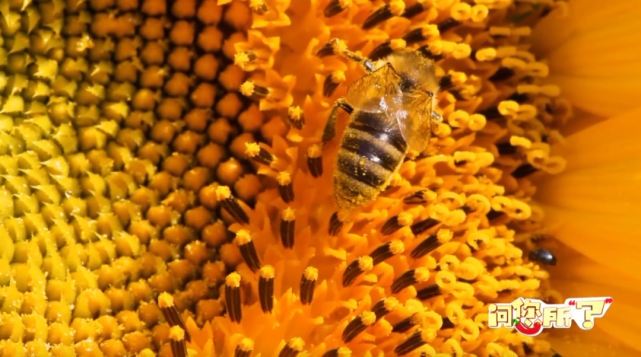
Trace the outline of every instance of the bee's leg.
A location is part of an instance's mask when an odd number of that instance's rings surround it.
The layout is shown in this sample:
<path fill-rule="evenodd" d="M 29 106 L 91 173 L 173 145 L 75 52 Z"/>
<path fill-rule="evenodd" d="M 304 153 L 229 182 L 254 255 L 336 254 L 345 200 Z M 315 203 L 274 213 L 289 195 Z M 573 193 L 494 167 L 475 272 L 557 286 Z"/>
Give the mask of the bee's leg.
<path fill-rule="evenodd" d="M 324 129 L 322 140 L 324 144 L 331 140 L 335 137 L 336 133 L 335 127 L 339 108 L 341 108 L 351 115 L 355 109 L 343 98 L 338 98 L 333 106 L 327 123 Z"/>
<path fill-rule="evenodd" d="M 317 53 L 317 57 L 323 57 L 331 55 L 338 55 L 358 63 L 368 72 L 372 72 L 375 68 L 371 61 L 366 57 L 359 55 L 352 51 L 348 49 L 346 45 L 338 38 L 334 38 L 327 42 Z"/>
<path fill-rule="evenodd" d="M 433 111 L 431 115 L 431 128 L 432 134 L 435 134 L 434 125 L 438 126 L 442 121 L 443 120 L 441 115 L 434 111 Z"/>

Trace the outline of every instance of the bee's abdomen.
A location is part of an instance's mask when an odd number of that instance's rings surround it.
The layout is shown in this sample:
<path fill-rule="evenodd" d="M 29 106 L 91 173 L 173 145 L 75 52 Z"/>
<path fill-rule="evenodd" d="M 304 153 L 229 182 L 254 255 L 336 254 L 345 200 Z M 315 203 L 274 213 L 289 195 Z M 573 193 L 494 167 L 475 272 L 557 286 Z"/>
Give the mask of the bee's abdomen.
<path fill-rule="evenodd" d="M 405 142 L 397 127 L 389 127 L 384 125 L 382 114 L 358 111 L 354 113 L 350 124 L 344 133 L 341 147 L 339 151 L 335 176 L 336 196 L 339 205 L 343 208 L 353 208 L 361 206 L 376 198 L 383 189 L 404 158 L 407 147 Z"/>

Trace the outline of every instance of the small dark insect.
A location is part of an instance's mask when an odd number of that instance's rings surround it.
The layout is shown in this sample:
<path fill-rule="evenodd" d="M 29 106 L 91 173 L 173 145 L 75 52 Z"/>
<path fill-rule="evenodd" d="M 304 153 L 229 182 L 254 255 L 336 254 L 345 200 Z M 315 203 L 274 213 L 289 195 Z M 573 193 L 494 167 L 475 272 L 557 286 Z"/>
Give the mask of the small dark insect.
<path fill-rule="evenodd" d="M 536 261 L 542 263 L 546 265 L 550 265 L 555 266 L 557 262 L 555 257 L 550 251 L 543 249 L 540 249 L 532 251 L 529 254 L 529 259 L 532 261 Z"/>

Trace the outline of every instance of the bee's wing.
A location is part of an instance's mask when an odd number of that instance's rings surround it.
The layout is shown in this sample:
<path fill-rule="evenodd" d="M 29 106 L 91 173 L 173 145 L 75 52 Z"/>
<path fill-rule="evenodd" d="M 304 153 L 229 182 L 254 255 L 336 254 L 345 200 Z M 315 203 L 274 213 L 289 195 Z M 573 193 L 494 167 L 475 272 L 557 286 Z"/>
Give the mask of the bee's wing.
<path fill-rule="evenodd" d="M 399 78 L 395 71 L 390 66 L 383 66 L 378 69 L 362 77 L 351 84 L 347 92 L 347 100 L 350 105 L 360 110 L 378 112 L 382 111 L 387 112 L 392 107 L 396 106 L 391 102 L 395 100 L 400 100 L 402 93 L 398 84 Z"/>
<path fill-rule="evenodd" d="M 433 97 L 426 92 L 420 91 L 414 91 L 402 94 L 401 100 L 393 101 L 393 103 L 403 103 L 390 107 L 389 117 L 396 118 L 401 132 L 407 144 L 409 149 L 422 152 L 427 148 L 431 134 L 433 102 Z"/>

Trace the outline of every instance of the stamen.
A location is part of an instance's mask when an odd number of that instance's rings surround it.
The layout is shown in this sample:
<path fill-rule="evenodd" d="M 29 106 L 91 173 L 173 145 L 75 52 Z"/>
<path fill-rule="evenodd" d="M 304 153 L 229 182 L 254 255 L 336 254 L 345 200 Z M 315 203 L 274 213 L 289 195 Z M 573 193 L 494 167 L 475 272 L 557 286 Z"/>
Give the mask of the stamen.
<path fill-rule="evenodd" d="M 397 324 L 393 328 L 392 332 L 403 333 L 407 331 L 413 327 L 421 324 L 425 316 L 425 312 L 417 312 L 408 317 Z"/>
<path fill-rule="evenodd" d="M 292 338 L 283 348 L 280 352 L 278 356 L 279 357 L 295 357 L 302 351 L 304 347 L 304 343 L 303 339 L 299 338 Z"/>
<path fill-rule="evenodd" d="M 291 122 L 293 126 L 300 130 L 304 127 L 305 123 L 304 114 L 303 110 L 299 107 L 290 107 L 288 110 L 288 114 L 290 121 Z"/>
<path fill-rule="evenodd" d="M 247 64 L 251 63 L 257 59 L 257 55 L 254 51 L 248 50 L 247 51 L 243 51 L 236 54 L 235 53 L 234 60 L 234 64 L 244 69 L 244 68 Z"/>
<path fill-rule="evenodd" d="M 394 351 L 398 356 L 403 356 L 426 344 L 429 337 L 425 332 L 421 331 L 417 331 L 410 337 L 404 342 L 395 348 Z"/>
<path fill-rule="evenodd" d="M 391 0 L 390 3 L 380 8 L 371 14 L 364 22 L 362 28 L 367 30 L 395 16 L 401 16 L 405 11 L 405 2 L 398 0 Z"/>
<path fill-rule="evenodd" d="M 346 347 L 338 347 L 340 348 L 333 349 L 326 352 L 322 357 L 351 357 L 352 354 L 351 350 Z"/>
<path fill-rule="evenodd" d="M 289 207 L 282 212 L 280 230 L 281 240 L 285 248 L 290 249 L 294 246 L 295 230 L 295 210 Z"/>
<path fill-rule="evenodd" d="M 402 241 L 398 240 L 394 240 L 384 244 L 377 248 L 369 255 L 372 259 L 374 266 L 390 258 L 395 255 L 399 254 L 403 252 L 405 247 Z"/>
<path fill-rule="evenodd" d="M 138 355 L 138 357 L 156 357 L 156 356 L 155 352 L 148 348 L 144 348 Z"/>
<path fill-rule="evenodd" d="M 324 12 L 325 17 L 332 17 L 338 14 L 344 10 L 350 5 L 351 5 L 351 0 L 331 0 L 329 4 L 325 7 Z"/>
<path fill-rule="evenodd" d="M 318 269 L 310 266 L 306 268 L 304 272 L 301 281 L 300 290 L 300 294 L 301 304 L 306 305 L 311 304 L 313 298 L 315 286 L 318 279 Z"/>
<path fill-rule="evenodd" d="M 514 178 L 519 179 L 525 177 L 534 173 L 538 171 L 538 169 L 537 169 L 530 164 L 523 164 L 514 170 L 511 174 Z"/>
<path fill-rule="evenodd" d="M 461 24 L 460 22 L 455 20 L 452 18 L 448 18 L 440 23 L 438 26 L 439 32 L 442 34 L 451 29 Z"/>
<path fill-rule="evenodd" d="M 436 54 L 431 51 L 428 44 L 417 49 L 424 57 L 431 59 L 436 62 L 437 62 L 443 58 L 442 54 Z"/>
<path fill-rule="evenodd" d="M 419 268 L 412 270 L 407 271 L 396 279 L 393 283 L 391 287 L 392 293 L 394 294 L 398 293 L 408 286 L 413 285 L 420 282 L 424 282 L 428 280 L 429 276 L 429 270 L 424 267 L 419 267 Z"/>
<path fill-rule="evenodd" d="M 231 321 L 234 322 L 240 323 L 242 316 L 240 288 L 241 277 L 237 272 L 233 272 L 227 276 L 225 280 L 225 300 L 228 313 Z"/>
<path fill-rule="evenodd" d="M 452 321 L 447 317 L 443 317 L 445 318 L 442 318 L 442 323 L 441 330 L 450 329 L 454 327 L 454 325 Z"/>
<path fill-rule="evenodd" d="M 342 283 L 344 287 L 351 285 L 358 276 L 362 274 L 371 270 L 374 267 L 373 260 L 370 256 L 363 256 L 349 264 L 346 268 L 343 274 L 343 278 Z"/>
<path fill-rule="evenodd" d="M 500 155 L 509 155 L 513 154 L 517 152 L 517 146 L 513 146 L 510 142 L 506 142 L 502 143 L 499 143 L 495 144 Z"/>
<path fill-rule="evenodd" d="M 267 313 L 271 313 L 273 308 L 274 292 L 274 284 L 275 272 L 273 266 L 267 265 L 260 269 L 259 288 L 258 286 L 260 301 L 263 312 Z"/>
<path fill-rule="evenodd" d="M 522 345 L 524 352 L 524 353 L 528 355 L 533 353 L 534 352 L 533 350 L 527 343 L 523 342 Z"/>
<path fill-rule="evenodd" d="M 419 259 L 439 247 L 442 244 L 438 240 L 437 234 L 434 233 L 424 240 L 417 246 L 413 250 L 410 255 L 412 259 Z"/>
<path fill-rule="evenodd" d="M 401 228 L 407 226 L 411 225 L 413 221 L 413 216 L 406 212 L 401 212 L 400 214 L 391 218 L 385 223 L 381 229 L 381 233 L 384 235 L 389 235 L 395 232 Z"/>
<path fill-rule="evenodd" d="M 333 236 L 337 235 L 340 230 L 341 230 L 343 226 L 343 222 L 340 220 L 338 212 L 336 212 L 331 216 L 329 226 L 329 233 L 332 237 Z"/>
<path fill-rule="evenodd" d="M 388 297 L 390 298 L 385 298 L 376 303 L 371 310 L 376 316 L 376 321 L 380 320 L 384 316 L 389 313 L 396 310 L 400 305 L 398 300 L 393 297 Z"/>
<path fill-rule="evenodd" d="M 323 95 L 326 97 L 331 97 L 340 84 L 346 80 L 344 72 L 340 70 L 338 70 L 327 76 L 324 82 L 323 91 Z"/>
<path fill-rule="evenodd" d="M 272 154 L 262 147 L 257 143 L 246 143 L 245 145 L 246 147 L 245 154 L 250 158 L 262 164 L 266 165 L 270 165 L 275 160 Z"/>
<path fill-rule="evenodd" d="M 245 230 L 239 230 L 236 234 L 235 242 L 239 247 L 241 254 L 247 265 L 253 273 L 261 268 L 260 260 L 259 260 L 255 246 L 251 238 L 249 231 Z"/>
<path fill-rule="evenodd" d="M 173 297 L 168 293 L 164 292 L 159 295 L 158 300 L 158 305 L 166 320 L 170 327 L 179 326 L 185 333 L 185 339 L 191 343 L 191 339 L 188 331 L 187 331 L 185 323 L 176 306 L 175 306 Z"/>
<path fill-rule="evenodd" d="M 426 8 L 424 4 L 420 2 L 417 3 L 405 9 L 405 11 L 402 16 L 402 17 L 410 19 L 411 18 L 421 13 L 426 10 Z"/>
<path fill-rule="evenodd" d="M 342 338 L 345 343 L 348 343 L 352 340 L 369 326 L 374 324 L 376 321 L 376 316 L 373 312 L 369 311 L 365 311 L 359 316 L 349 322 L 342 334 Z"/>
<path fill-rule="evenodd" d="M 281 197 L 285 203 L 289 203 L 290 201 L 294 200 L 294 194 L 291 175 L 289 172 L 284 171 L 277 174 L 277 181 L 279 185 L 278 189 Z"/>
<path fill-rule="evenodd" d="M 407 204 L 422 204 L 428 202 L 428 198 L 425 196 L 427 192 L 426 190 L 420 190 L 404 198 L 404 203 Z"/>
<path fill-rule="evenodd" d="M 430 218 L 426 219 L 413 224 L 411 227 L 412 233 L 416 236 L 428 230 L 436 225 L 440 223 L 440 221 Z"/>
<path fill-rule="evenodd" d="M 431 24 L 423 27 L 417 28 L 408 32 L 402 37 L 406 42 L 408 46 L 416 43 L 425 41 L 430 39 L 439 35 L 439 31 L 436 25 Z"/>
<path fill-rule="evenodd" d="M 307 162 L 309 170 L 313 177 L 319 177 L 323 174 L 322 161 L 322 151 L 320 145 L 311 145 L 307 151 Z"/>
<path fill-rule="evenodd" d="M 441 293 L 439 285 L 435 284 L 434 284 L 418 291 L 417 292 L 417 298 L 422 301 L 425 300 L 441 295 Z"/>
<path fill-rule="evenodd" d="M 251 354 L 254 348 L 254 341 L 248 338 L 245 338 L 240 341 L 235 350 L 234 357 L 249 357 Z"/>
<path fill-rule="evenodd" d="M 249 218 L 237 201 L 231 194 L 229 187 L 225 186 L 218 186 L 215 192 L 218 200 L 223 208 L 238 222 L 242 224 L 246 224 L 249 223 Z"/>
<path fill-rule="evenodd" d="M 185 340 L 185 330 L 179 326 L 172 326 L 169 332 L 170 342 L 170 346 L 174 357 L 187 357 L 188 355 L 187 348 Z"/>
<path fill-rule="evenodd" d="M 448 74 L 440 78 L 439 82 L 439 86 L 441 91 L 445 91 L 450 89 L 455 86 L 452 80 L 452 76 Z"/>
<path fill-rule="evenodd" d="M 253 98 L 258 99 L 267 97 L 270 93 L 269 88 L 264 87 L 254 83 L 250 81 L 245 81 L 240 87 L 240 91 L 244 96 Z"/>
<path fill-rule="evenodd" d="M 257 14 L 262 15 L 268 12 L 268 8 L 264 0 L 250 0 L 249 3 L 249 7 L 253 12 Z"/>
<path fill-rule="evenodd" d="M 528 256 L 530 261 L 536 261 L 542 263 L 546 265 L 550 265 L 555 266 L 557 262 L 556 257 L 549 251 L 545 249 L 539 249 L 537 250 L 531 251 Z"/>

